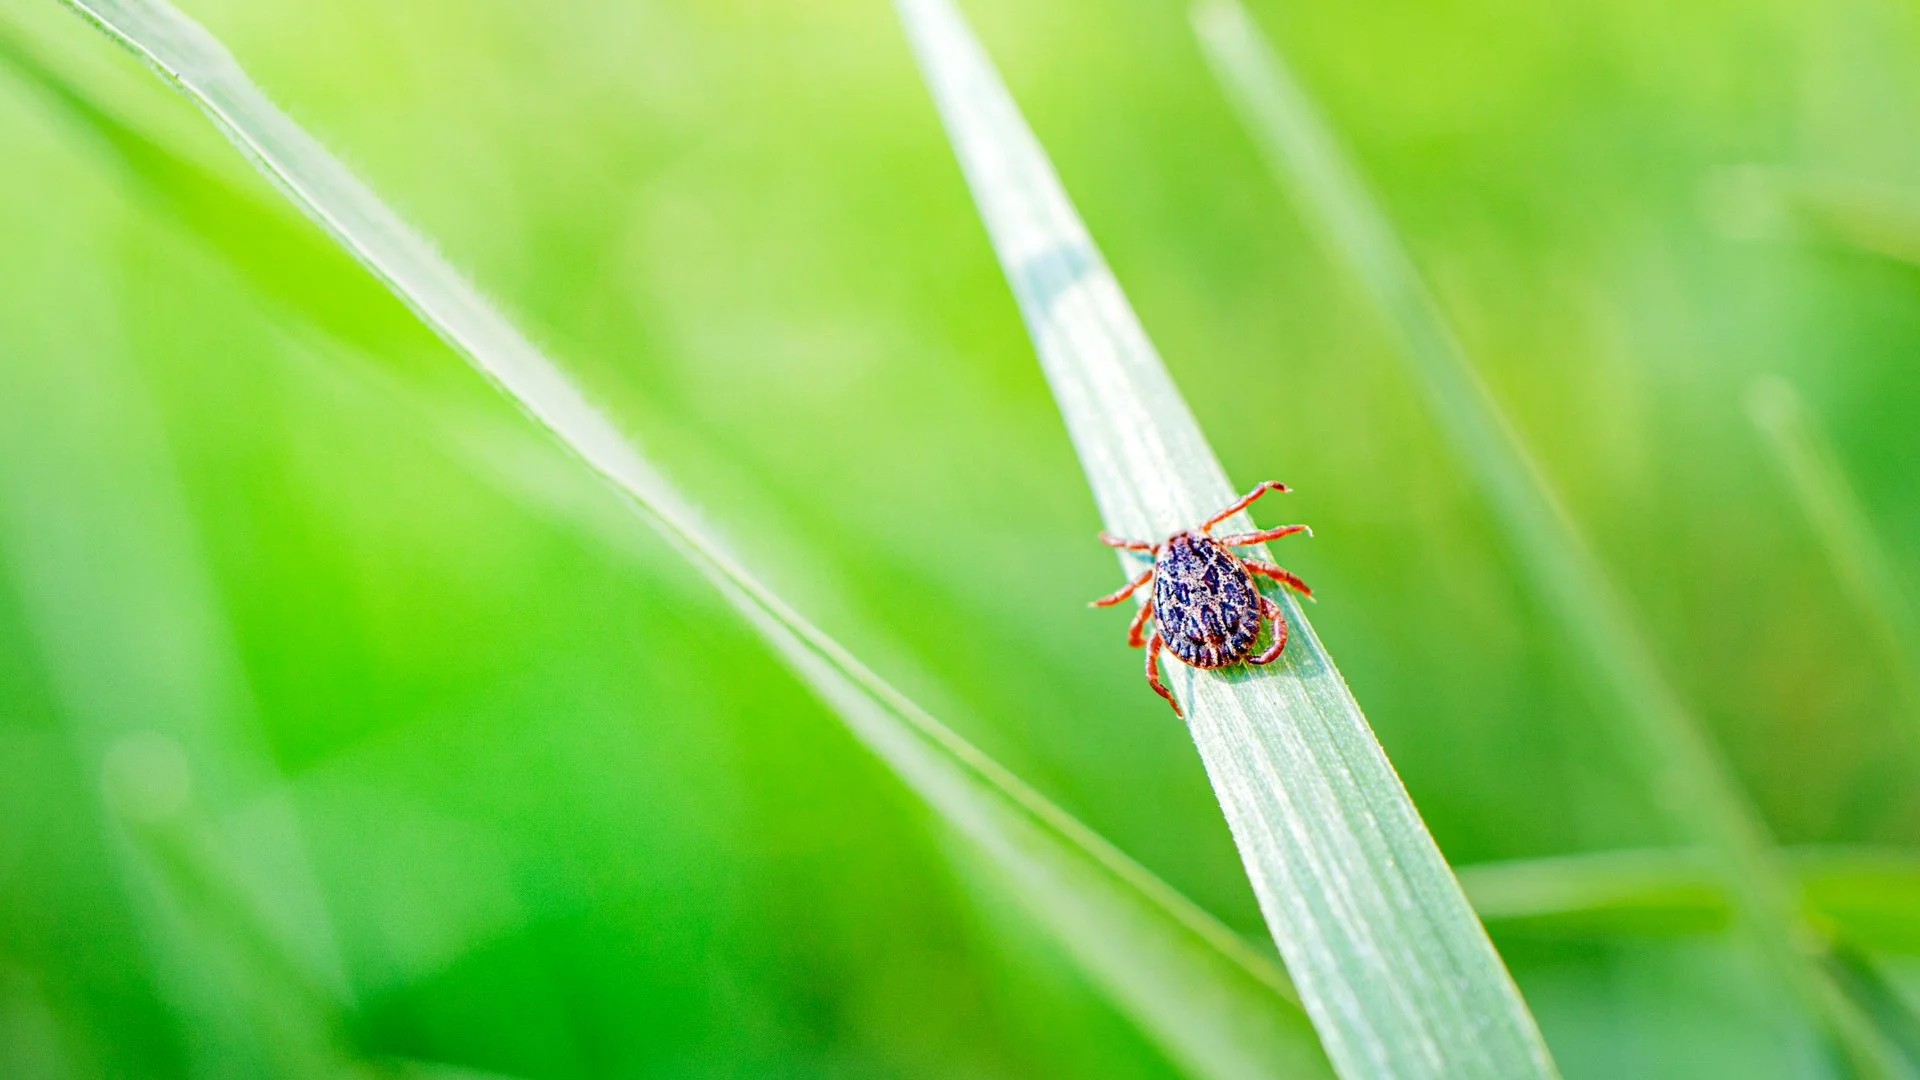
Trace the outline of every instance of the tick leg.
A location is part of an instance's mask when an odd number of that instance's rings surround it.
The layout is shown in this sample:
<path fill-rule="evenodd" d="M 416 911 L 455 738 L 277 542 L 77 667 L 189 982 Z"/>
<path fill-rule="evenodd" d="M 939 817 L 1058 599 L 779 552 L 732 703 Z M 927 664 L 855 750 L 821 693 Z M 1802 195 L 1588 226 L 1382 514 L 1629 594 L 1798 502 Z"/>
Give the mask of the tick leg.
<path fill-rule="evenodd" d="M 1130 647 L 1139 648 L 1145 644 L 1144 629 L 1146 622 L 1152 613 L 1153 605 L 1151 597 L 1140 608 L 1130 625 L 1128 631 L 1128 643 Z"/>
<path fill-rule="evenodd" d="M 1286 492 L 1290 490 L 1286 485 L 1277 481 L 1263 481 L 1247 494 L 1206 521 L 1198 531 L 1206 533 L 1214 526 L 1244 509 L 1257 499 L 1269 491 Z"/>
<path fill-rule="evenodd" d="M 1276 565 L 1254 560 L 1242 560 L 1242 564 L 1250 573 L 1267 577 L 1284 584 L 1310 599 L 1312 595 L 1310 588 L 1295 574 Z"/>
<path fill-rule="evenodd" d="M 1100 541 L 1108 546 L 1121 549 L 1151 553 L 1157 551 L 1157 546 L 1147 542 L 1116 537 L 1102 531 L 1099 536 Z"/>
<path fill-rule="evenodd" d="M 1277 603 L 1263 595 L 1260 599 L 1263 612 L 1272 622 L 1274 630 L 1273 640 L 1269 648 L 1259 655 L 1250 659 L 1250 663 L 1257 666 L 1270 663 L 1279 657 L 1284 649 L 1288 638 L 1288 625 Z"/>
<path fill-rule="evenodd" d="M 1245 546 L 1267 542 L 1298 533 L 1305 533 L 1311 537 L 1311 528 L 1302 524 L 1295 524 L 1265 530 L 1216 538 L 1218 542 L 1229 547 Z"/>
<path fill-rule="evenodd" d="M 1173 709 L 1177 716 L 1183 716 L 1180 706 L 1160 680 L 1157 665 L 1158 654 L 1165 645 L 1161 636 L 1157 630 L 1153 635 L 1147 647 L 1145 666 L 1145 671 L 1148 682 L 1155 692 L 1165 699 Z"/>
<path fill-rule="evenodd" d="M 1102 607 L 1112 606 L 1121 602 L 1150 580 L 1154 573 L 1154 567 L 1149 567 L 1125 586 L 1116 592 L 1091 602 L 1089 606 Z"/>

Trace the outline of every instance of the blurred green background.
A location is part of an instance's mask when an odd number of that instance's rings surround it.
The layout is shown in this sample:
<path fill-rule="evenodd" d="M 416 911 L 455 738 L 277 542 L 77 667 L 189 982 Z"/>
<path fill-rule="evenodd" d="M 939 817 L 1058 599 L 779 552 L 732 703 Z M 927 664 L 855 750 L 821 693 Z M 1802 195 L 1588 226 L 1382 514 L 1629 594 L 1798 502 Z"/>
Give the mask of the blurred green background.
<path fill-rule="evenodd" d="M 9 1077 L 448 1076 L 596 1077 L 1171 1076 L 1177 1072 L 754 638 L 680 558 L 637 524 L 582 529 L 596 498 L 462 362 L 288 208 L 183 100 L 52 0 L 0 12 L 0 1075 Z M 1186 732 L 1144 686 L 1119 613 L 1086 611 L 1116 570 L 1022 327 L 888 6 L 880 0 L 692 3 L 194 0 L 184 8 L 580 378 L 776 588 L 920 702 L 1265 950 L 1266 933 Z M 1920 847 L 1920 764 L 1910 680 L 1843 585 L 1745 410 L 1755 376 L 1784 375 L 1825 430 L 1902 587 L 1884 610 L 1908 612 L 1920 556 L 1920 270 L 1900 254 L 1920 250 L 1920 27 L 1910 6 L 1888 2 L 1263 3 L 1252 5 L 1352 146 L 1490 386 L 1645 621 L 1665 664 L 1783 844 Z M 1235 481 L 1281 477 L 1300 491 L 1262 514 L 1316 528 L 1278 552 L 1322 597 L 1313 618 L 1454 865 L 1670 843 L 1646 783 L 1590 705 L 1474 487 L 1432 425 L 1372 311 L 1305 230 L 1207 76 L 1179 3 L 973 0 L 965 5 Z M 1548 934 L 1492 929 L 1569 1077 L 1823 1077 L 1829 1067 L 1722 933 Z M 1879 971 L 1920 1003 L 1920 964 L 1886 956 Z"/>

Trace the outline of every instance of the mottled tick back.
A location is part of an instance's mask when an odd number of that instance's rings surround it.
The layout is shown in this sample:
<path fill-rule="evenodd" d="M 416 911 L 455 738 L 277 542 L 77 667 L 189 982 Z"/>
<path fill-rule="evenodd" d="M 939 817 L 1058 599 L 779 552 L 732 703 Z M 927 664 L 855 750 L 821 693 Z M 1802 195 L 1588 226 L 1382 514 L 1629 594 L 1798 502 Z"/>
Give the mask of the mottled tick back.
<path fill-rule="evenodd" d="M 1158 630 L 1168 650 L 1188 665 L 1208 670 L 1243 661 L 1251 654 L 1262 624 L 1261 597 L 1242 562 L 1216 539 L 1188 531 L 1169 538 L 1155 558 L 1151 601 Z"/>
<path fill-rule="evenodd" d="M 1303 524 L 1217 538 L 1209 530 L 1269 491 L 1288 491 L 1284 484 L 1268 480 L 1194 530 L 1179 532 L 1157 544 L 1100 534 L 1102 541 L 1112 547 L 1152 553 L 1155 564 L 1114 594 L 1093 602 L 1096 607 L 1116 605 L 1151 581 L 1154 588 L 1129 627 L 1129 645 L 1147 645 L 1146 676 L 1152 688 L 1180 714 L 1180 708 L 1158 677 L 1157 656 L 1162 646 L 1189 666 L 1214 670 L 1244 661 L 1261 666 L 1278 658 L 1285 646 L 1288 628 L 1277 604 L 1256 589 L 1254 575 L 1269 577 L 1310 597 L 1310 590 L 1298 577 L 1276 565 L 1237 557 L 1230 548 L 1261 543 L 1308 529 Z M 1273 641 L 1264 652 L 1253 654 L 1263 621 L 1274 623 Z M 1144 639 L 1148 619 L 1157 625 L 1150 641 Z"/>

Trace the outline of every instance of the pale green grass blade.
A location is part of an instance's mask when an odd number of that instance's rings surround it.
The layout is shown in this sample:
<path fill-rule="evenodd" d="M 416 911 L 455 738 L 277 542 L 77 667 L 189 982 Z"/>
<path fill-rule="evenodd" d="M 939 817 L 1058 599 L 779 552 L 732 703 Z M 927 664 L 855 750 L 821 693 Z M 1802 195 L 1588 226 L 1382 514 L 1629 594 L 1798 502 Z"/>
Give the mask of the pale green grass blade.
<path fill-rule="evenodd" d="M 1013 894 L 1119 1008 L 1193 1075 L 1211 1078 L 1328 1076 L 1319 1045 L 1278 969 L 1214 920 L 899 694 L 733 563 L 650 465 L 553 365 L 330 155 L 268 102 L 215 40 L 167 6 L 151 3 L 71 3 L 74 7 L 143 57 L 200 106 L 282 189 L 470 361 L 625 497 L 624 507 L 550 451 L 502 452 L 498 438 L 475 436 L 456 420 L 438 420 L 462 454 L 486 466 L 518 496 L 544 509 L 581 519 L 625 545 L 636 510 L 706 575 L 785 660 L 949 827 L 987 858 Z M 130 174 L 243 272 L 257 256 L 234 247 L 249 221 L 280 234 L 275 215 L 235 190 L 213 199 L 187 187 L 218 182 L 61 85 L 60 96 L 135 168 Z M 339 312 L 318 309 L 274 279 L 267 290 L 325 331 L 339 334 Z M 301 257 L 309 271 L 325 274 L 329 259 Z M 45 83 L 52 74 L 37 66 L 26 74 Z"/>
<path fill-rule="evenodd" d="M 1295 635 L 1280 664 L 1204 675 L 1174 665 L 1171 682 L 1187 709 L 1191 729 L 1277 945 L 1336 1068 L 1345 1077 L 1547 1077 L 1555 1073 L 1534 1023 L 1331 660 L 1291 599 L 1281 598 Z M 1196 524 L 1236 495 L 985 53 L 955 9 L 944 0 L 901 0 L 897 7 L 1109 529 L 1121 535 L 1157 537 Z"/>
<path fill-rule="evenodd" d="M 1920 629 L 1892 561 L 1841 466 L 1830 441 L 1793 386 L 1779 377 L 1762 377 L 1749 386 L 1748 410 L 1847 596 L 1869 628 L 1905 698 L 1906 729 L 1915 746 L 1920 746 Z"/>
<path fill-rule="evenodd" d="M 1729 235 L 1741 239 L 1782 241 L 1793 240 L 1828 244 L 1904 263 L 1920 265 L 1920 201 L 1904 187 L 1816 171 L 1758 164 L 1728 168 L 1710 176 L 1702 186 L 1701 195 L 1707 217 Z"/>
<path fill-rule="evenodd" d="M 1736 911 L 1708 853 L 1698 849 L 1636 849 L 1477 864 L 1456 868 L 1464 889 L 1489 927 L 1582 937 L 1711 932 L 1728 925 Z M 1787 847 L 1780 852 L 1810 915 L 1832 938 L 1855 951 L 1902 955 L 1920 954 L 1920 853 L 1899 849 L 1836 845 Z"/>
<path fill-rule="evenodd" d="M 1720 933 L 1737 913 L 1710 854 L 1698 849 L 1648 849 L 1613 851 L 1460 867 L 1459 878 L 1481 915 L 1496 932 L 1589 941 Z M 1854 1008 L 1908 1061 L 1920 1060 L 1920 1010 L 1905 1001 L 1885 975 L 1889 968 L 1920 954 L 1920 854 L 1904 849 L 1816 845 L 1782 850 L 1783 861 L 1791 871 L 1808 915 L 1832 943 L 1822 967 Z"/>
<path fill-rule="evenodd" d="M 1823 236 L 1866 252 L 1904 263 L 1920 265 L 1920 202 L 1908 191 L 1897 187 L 1853 182 L 1831 177 L 1803 176 L 1795 180 L 1789 202 L 1796 216 Z"/>
<path fill-rule="evenodd" d="M 1661 670 L 1645 635 L 1476 373 L 1378 206 L 1276 51 L 1236 0 L 1209 0 L 1193 10 L 1195 27 L 1212 67 L 1280 181 L 1299 198 L 1306 217 L 1359 282 L 1398 338 L 1401 353 L 1468 469 L 1484 489 L 1526 572 L 1557 618 L 1605 716 L 1617 718 L 1638 749 L 1655 790 L 1674 820 L 1713 852 L 1753 936 L 1791 993 L 1841 1041 L 1857 1064 L 1877 1075 L 1901 1075 L 1904 1068 L 1818 965 L 1816 936 L 1801 922 L 1790 881 L 1777 859 L 1767 830 L 1714 744 L 1705 736 Z"/>
<path fill-rule="evenodd" d="M 1734 913 L 1711 860 L 1699 851 L 1687 849 L 1639 849 L 1474 864 L 1457 867 L 1459 879 L 1482 919 L 1497 933 L 1507 929 L 1594 936 L 1717 931 L 1728 926 Z"/>

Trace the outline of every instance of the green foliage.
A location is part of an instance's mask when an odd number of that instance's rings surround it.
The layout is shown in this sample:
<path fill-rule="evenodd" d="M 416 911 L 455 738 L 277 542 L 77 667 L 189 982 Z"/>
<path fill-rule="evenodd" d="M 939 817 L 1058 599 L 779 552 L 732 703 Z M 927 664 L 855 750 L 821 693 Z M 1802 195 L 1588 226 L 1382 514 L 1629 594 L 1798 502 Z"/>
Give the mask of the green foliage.
<path fill-rule="evenodd" d="M 0 1075 L 30 1077 L 1179 1076 L 1324 1074 L 1194 740 L 1143 685 L 1116 614 L 1083 607 L 1115 579 L 1081 466 L 894 12 L 866 1 L 577 5 L 179 0 L 280 104 L 470 280 L 701 513 L 689 523 L 884 683 L 748 621 L 615 491 L 553 444 L 148 70 L 60 5 L 41 0 L 0 19 L 0 547 Z M 1920 795 L 1894 627 L 1920 573 L 1912 138 L 1920 33 L 1894 5 L 1280 4 L 1247 5 L 1276 34 L 1510 426 L 1609 576 L 1639 640 L 1780 849 L 1770 860 L 1828 980 L 1901 1056 L 1920 1054 L 1911 853 L 1920 846 Z M 1313 624 L 1473 902 L 1568 1078 L 1822 1078 L 1845 1072 L 1766 962 L 1696 825 L 1651 799 L 1647 761 L 1591 686 L 1610 657 L 1563 648 L 1566 620 L 1416 380 L 1378 307 L 1312 243 L 1213 80 L 1179 4 L 963 2 L 1227 476 L 1286 478 L 1299 492 L 1267 506 L 1317 533 L 1274 552 L 1316 586 Z M 1809 437 L 1753 434 L 1748 388 L 1774 374 L 1794 387 Z M 1855 513 L 1850 538 L 1816 516 L 1837 491 Z M 1825 490 L 1800 491 L 1793 452 L 1813 449 Z"/>
<path fill-rule="evenodd" d="M 559 442 L 616 487 L 632 507 L 717 588 L 744 620 L 935 813 L 937 820 L 983 855 L 997 878 L 1171 1055 L 1202 1076 L 1306 1075 L 1319 1070 L 1320 1054 L 1278 970 L 1213 920 L 901 695 L 729 559 L 660 476 L 553 365 L 335 159 L 269 103 L 204 31 L 162 3 L 74 4 L 185 92 L 322 227 Z M 96 128 L 107 144 L 129 155 L 133 174 L 167 206 L 191 211 L 187 221 L 216 251 L 231 252 L 236 234 L 276 233 L 274 217 L 235 192 L 220 206 L 195 200 L 211 182 L 28 63 L 23 69 Z M 551 468 L 525 480 L 525 451 L 494 447 L 499 435 L 467 433 L 459 420 L 440 420 L 453 444 L 520 482 L 520 495 L 565 521 L 585 510 L 589 527 L 622 535 L 591 512 L 593 499 Z M 324 330 L 337 322 L 335 311 L 283 290 L 279 294 Z M 285 236 L 313 279 L 328 262 Z M 231 227 L 236 218 L 264 230 Z"/>

